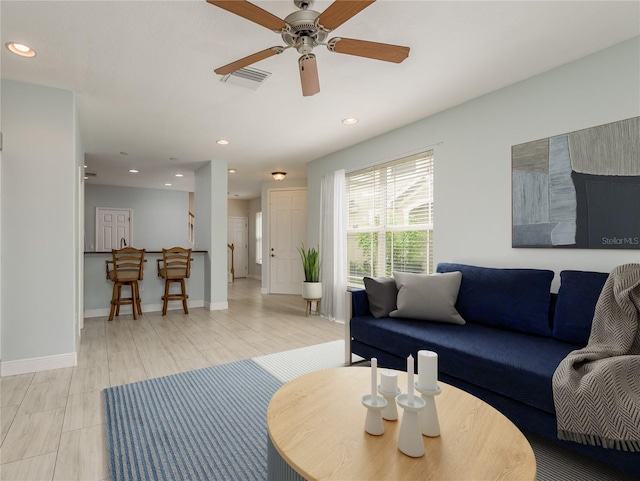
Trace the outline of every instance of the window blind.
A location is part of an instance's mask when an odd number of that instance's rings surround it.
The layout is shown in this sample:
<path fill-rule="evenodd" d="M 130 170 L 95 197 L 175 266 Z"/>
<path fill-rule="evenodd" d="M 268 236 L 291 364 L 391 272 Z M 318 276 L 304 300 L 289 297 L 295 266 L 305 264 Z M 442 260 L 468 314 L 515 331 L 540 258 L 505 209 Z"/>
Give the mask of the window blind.
<path fill-rule="evenodd" d="M 363 286 L 363 276 L 391 276 L 394 271 L 422 273 L 433 273 L 433 150 L 347 174 L 346 179 L 347 204 L 348 208 L 347 237 L 348 285 Z"/>

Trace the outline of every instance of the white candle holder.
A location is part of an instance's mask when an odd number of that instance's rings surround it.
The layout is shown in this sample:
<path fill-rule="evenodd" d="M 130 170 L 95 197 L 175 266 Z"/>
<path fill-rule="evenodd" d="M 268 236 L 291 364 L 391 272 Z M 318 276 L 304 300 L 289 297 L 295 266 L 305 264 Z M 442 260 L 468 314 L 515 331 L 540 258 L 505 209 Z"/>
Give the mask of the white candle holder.
<path fill-rule="evenodd" d="M 413 403 L 409 403 L 408 394 L 401 394 L 396 397 L 397 404 L 404 409 L 403 417 L 401 423 L 398 439 L 398 449 L 407 456 L 414 457 L 422 457 L 425 453 L 423 439 L 421 434 L 418 415 L 421 410 L 423 410 L 426 404 L 424 400 L 416 396 L 413 397 Z"/>
<path fill-rule="evenodd" d="M 402 391 L 397 387 L 395 392 L 390 392 L 382 390 L 381 385 L 378 385 L 378 393 L 384 397 L 387 402 L 387 406 L 383 409 L 382 414 L 382 418 L 389 421 L 394 421 L 398 419 L 398 413 L 396 404 L 395 399 Z"/>
<path fill-rule="evenodd" d="M 441 388 L 437 384 L 435 390 L 423 389 L 417 382 L 415 385 L 416 390 L 421 394 L 422 398 L 425 402 L 425 408 L 419 413 L 420 429 L 423 436 L 434 437 L 440 436 L 440 429 L 436 406 L 434 396 L 441 394 Z"/>
<path fill-rule="evenodd" d="M 365 431 L 372 435 L 382 435 L 384 432 L 384 427 L 382 419 L 382 412 L 388 404 L 385 398 L 378 396 L 373 396 L 370 394 L 362 396 L 362 403 L 367 409 L 367 413 L 365 421 Z"/>

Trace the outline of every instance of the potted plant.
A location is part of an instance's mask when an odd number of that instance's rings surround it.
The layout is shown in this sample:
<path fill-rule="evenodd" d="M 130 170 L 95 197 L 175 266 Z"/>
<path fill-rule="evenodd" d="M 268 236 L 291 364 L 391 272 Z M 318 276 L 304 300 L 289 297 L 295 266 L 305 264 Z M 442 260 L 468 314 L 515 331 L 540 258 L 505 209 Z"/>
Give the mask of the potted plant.
<path fill-rule="evenodd" d="M 322 284 L 319 280 L 319 267 L 320 263 L 319 254 L 319 250 L 313 247 L 307 248 L 302 243 L 302 247 L 297 249 L 300 252 L 305 278 L 302 289 L 302 296 L 306 299 L 320 299 L 322 295 Z"/>

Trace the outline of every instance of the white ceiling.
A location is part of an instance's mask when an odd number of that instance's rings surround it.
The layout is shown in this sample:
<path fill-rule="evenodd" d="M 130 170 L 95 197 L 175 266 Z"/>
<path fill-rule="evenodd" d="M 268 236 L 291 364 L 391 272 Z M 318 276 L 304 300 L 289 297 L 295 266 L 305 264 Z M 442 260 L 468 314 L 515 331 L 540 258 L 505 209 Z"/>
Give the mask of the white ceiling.
<path fill-rule="evenodd" d="M 287 178 L 305 178 L 307 162 L 600 50 L 640 34 L 640 1 L 417 1 L 379 0 L 329 35 L 410 46 L 410 57 L 400 65 L 329 52 L 325 47 L 316 47 L 321 92 L 313 97 L 302 97 L 297 66 L 298 53 L 291 49 L 252 66 L 273 73 L 257 90 L 221 83 L 213 69 L 269 47 L 284 44 L 278 34 L 200 0 L 150 1 L 1 1 L 1 44 L 11 41 L 25 42 L 38 52 L 32 60 L 19 57 L 2 48 L 1 77 L 75 91 L 88 171 L 98 173 L 89 183 L 160 188 L 170 181 L 173 189 L 193 190 L 193 171 L 210 159 L 225 161 L 239 172 L 229 177 L 230 198 L 248 199 L 260 196 L 260 186 L 276 169 L 288 172 Z M 291 1 L 254 0 L 257 5 L 281 18 L 297 9 Z M 359 124 L 344 127 L 341 118 L 359 117 Z M 322 12 L 332 2 L 318 0 L 312 9 Z M 216 145 L 219 138 L 229 139 L 229 146 Z M 141 172 L 127 174 L 133 166 Z"/>

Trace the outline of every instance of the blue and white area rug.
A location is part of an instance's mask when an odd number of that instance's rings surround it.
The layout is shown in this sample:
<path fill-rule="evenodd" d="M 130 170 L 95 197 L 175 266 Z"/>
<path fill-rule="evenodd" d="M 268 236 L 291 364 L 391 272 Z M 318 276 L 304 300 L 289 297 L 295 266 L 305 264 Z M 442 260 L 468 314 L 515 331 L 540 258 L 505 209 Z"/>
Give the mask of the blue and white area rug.
<path fill-rule="evenodd" d="M 236 481 L 267 480 L 267 444 L 266 411 L 271 397 L 283 383 L 303 374 L 320 369 L 343 366 L 344 344 L 342 340 L 211 367 L 136 383 L 105 389 L 106 418 L 111 479 L 115 481 L 150 481 L 213 480 Z M 527 435 L 535 453 L 538 465 L 537 481 L 620 481 L 633 479 L 547 441 Z"/>
<path fill-rule="evenodd" d="M 211 367 L 111 388 L 105 389 L 106 418 L 111 479 L 115 481 L 150 480 L 166 481 L 189 480 L 265 480 L 267 471 L 267 448 L 266 410 L 271 397 L 283 383 L 307 372 L 343 365 L 344 344 L 341 340 L 323 344 Z"/>

